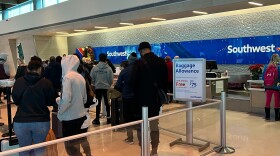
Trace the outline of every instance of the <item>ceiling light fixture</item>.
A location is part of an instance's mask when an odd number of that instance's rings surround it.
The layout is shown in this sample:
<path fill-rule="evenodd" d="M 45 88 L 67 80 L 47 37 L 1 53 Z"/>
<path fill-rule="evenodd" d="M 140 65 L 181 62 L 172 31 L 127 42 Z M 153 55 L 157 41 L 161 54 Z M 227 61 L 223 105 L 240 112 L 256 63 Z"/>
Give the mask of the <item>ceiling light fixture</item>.
<path fill-rule="evenodd" d="M 73 31 L 78 32 L 86 32 L 88 30 L 82 30 L 76 29 Z"/>
<path fill-rule="evenodd" d="M 207 12 L 199 11 L 191 11 L 196 14 L 200 14 L 204 15 L 209 14 Z"/>
<path fill-rule="evenodd" d="M 126 25 L 131 26 L 135 24 L 131 23 L 119 23 L 122 25 Z"/>
<path fill-rule="evenodd" d="M 67 32 L 55 32 L 58 34 L 70 34 Z"/>
<path fill-rule="evenodd" d="M 249 4 L 257 6 L 263 6 L 263 4 L 255 2 L 248 2 Z"/>
<path fill-rule="evenodd" d="M 167 19 L 161 18 L 150 18 L 153 20 L 161 21 L 165 21 Z"/>
<path fill-rule="evenodd" d="M 107 29 L 109 27 L 96 26 L 93 28 L 100 29 Z"/>

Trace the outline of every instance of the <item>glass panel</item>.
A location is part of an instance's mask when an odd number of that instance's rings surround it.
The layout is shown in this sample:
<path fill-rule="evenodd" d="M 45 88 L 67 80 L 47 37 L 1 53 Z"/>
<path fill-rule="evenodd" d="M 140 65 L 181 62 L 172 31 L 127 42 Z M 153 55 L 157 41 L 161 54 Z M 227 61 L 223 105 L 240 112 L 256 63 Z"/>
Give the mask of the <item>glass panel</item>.
<path fill-rule="evenodd" d="M 2 17 L 2 12 L 0 12 L 0 21 L 3 20 Z"/>
<path fill-rule="evenodd" d="M 27 4 L 20 7 L 20 14 L 22 14 L 27 13 L 32 11 L 32 6 L 34 5 L 30 4 Z"/>
<path fill-rule="evenodd" d="M 79 139 L 72 139 L 71 141 L 61 142 L 53 145 L 45 146 L 43 149 L 44 152 L 48 152 L 48 155 L 57 155 L 65 156 L 70 154 L 75 156 L 80 155 L 79 152 L 83 155 L 93 155 L 100 156 L 104 155 L 109 156 L 141 156 L 141 149 L 138 143 L 139 143 L 137 137 L 135 128 L 136 124 L 132 126 L 131 125 L 133 134 L 133 142 L 126 142 L 125 140 L 127 137 L 126 128 L 120 128 L 88 135 L 87 137 L 79 137 Z M 96 129 L 96 130 L 100 128 L 99 126 L 95 126 L 91 128 Z M 1 155 L 6 155 L 5 152 L 1 152 Z M 44 155 L 41 153 L 37 155 Z M 34 149 L 32 146 L 30 149 Z M 34 151 L 30 152 L 34 154 Z M 58 141 L 59 139 L 55 140 Z M 61 138 L 64 139 L 66 138 Z"/>
<path fill-rule="evenodd" d="M 64 2 L 69 0 L 58 0 L 59 3 Z"/>
<path fill-rule="evenodd" d="M 15 17 L 13 16 L 18 16 L 20 14 L 19 9 L 20 8 L 13 8 L 10 10 L 8 10 L 8 18 Z"/>
<path fill-rule="evenodd" d="M 206 106 L 205 108 L 201 108 L 190 111 L 173 114 L 168 116 L 160 117 L 158 121 L 159 133 L 157 132 L 157 120 L 150 121 L 150 130 L 151 146 L 150 148 L 151 154 L 155 154 L 156 148 L 153 148 L 153 146 L 156 147 L 157 141 L 157 135 L 159 134 L 159 142 L 157 151 L 158 155 L 199 155 L 206 151 L 209 151 L 209 147 L 201 153 L 198 151 L 198 147 L 191 146 L 187 145 L 183 145 L 179 142 L 175 143 L 175 140 L 182 139 L 183 142 L 186 142 L 188 137 L 186 134 L 190 134 L 186 132 L 192 127 L 193 135 L 189 135 L 193 137 L 192 143 L 204 146 L 208 142 L 213 143 L 210 145 L 216 146 L 217 142 L 219 139 L 219 110 L 216 108 L 220 105 L 217 104 L 213 106 Z M 193 113 L 192 119 L 188 119 L 188 113 Z M 179 108 L 185 107 L 186 104 L 177 104 Z M 164 107 L 168 106 L 170 109 L 175 110 L 169 104 L 164 106 Z M 201 104 L 194 103 L 194 105 L 199 105 Z M 164 114 L 166 111 L 166 107 L 164 109 Z M 172 146 L 169 145 L 172 144 Z"/>
<path fill-rule="evenodd" d="M 43 3 L 44 5 L 42 6 L 46 7 L 57 4 L 57 0 L 44 0 Z"/>

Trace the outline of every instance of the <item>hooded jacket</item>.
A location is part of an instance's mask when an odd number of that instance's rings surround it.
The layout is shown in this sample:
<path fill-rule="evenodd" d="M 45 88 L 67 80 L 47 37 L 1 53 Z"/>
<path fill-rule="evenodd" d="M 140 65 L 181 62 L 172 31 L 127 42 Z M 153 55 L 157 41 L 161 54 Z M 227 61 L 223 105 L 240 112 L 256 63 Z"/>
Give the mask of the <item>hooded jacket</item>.
<path fill-rule="evenodd" d="M 96 90 L 97 89 L 109 89 L 111 86 L 113 82 L 113 73 L 111 68 L 104 62 L 101 62 L 101 61 L 94 67 L 93 67 L 90 73 L 90 74 L 92 78 L 92 82 L 94 85 Z"/>
<path fill-rule="evenodd" d="M 58 107 L 59 105 L 58 115 L 58 119 L 61 121 L 68 121 L 80 118 L 85 116 L 86 115 L 84 105 L 87 101 L 85 81 L 81 74 L 77 73 L 77 69 L 80 63 L 79 59 L 75 56 L 71 55 L 67 55 L 69 56 L 64 57 L 61 62 L 62 70 L 62 90 L 61 97 L 58 97 L 57 101 Z"/>
<path fill-rule="evenodd" d="M 12 97 L 15 103 L 18 107 L 13 121 L 22 123 L 29 122 L 45 122 L 50 121 L 50 114 L 49 110 L 47 106 L 51 106 L 54 104 L 55 100 L 54 94 L 54 90 L 50 81 L 41 77 L 39 74 L 35 73 L 29 73 L 24 76 L 17 79 L 13 87 L 12 93 Z"/>

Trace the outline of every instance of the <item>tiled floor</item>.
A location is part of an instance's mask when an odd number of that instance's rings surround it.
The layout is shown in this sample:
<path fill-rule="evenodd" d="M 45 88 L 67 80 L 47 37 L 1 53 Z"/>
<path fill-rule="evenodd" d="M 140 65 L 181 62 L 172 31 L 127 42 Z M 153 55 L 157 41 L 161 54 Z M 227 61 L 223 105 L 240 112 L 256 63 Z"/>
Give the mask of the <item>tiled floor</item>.
<path fill-rule="evenodd" d="M 237 156 L 279 156 L 280 154 L 279 142 L 280 138 L 280 122 L 274 122 L 273 120 L 269 122 L 265 121 L 262 117 L 252 114 L 241 112 L 231 111 L 227 111 L 227 145 L 235 148 L 236 152 L 230 155 Z M 220 154 L 214 153 L 210 153 L 213 147 L 219 144 L 220 140 L 219 134 L 220 124 L 220 117 L 217 105 L 216 107 L 210 107 L 199 109 L 193 111 L 193 130 L 194 137 L 211 142 L 211 146 L 202 152 L 198 152 L 196 147 L 181 145 L 176 145 L 170 148 L 169 143 L 180 137 L 185 138 L 184 134 L 186 134 L 186 112 L 164 117 L 160 119 L 160 135 L 159 156 L 199 156 L 209 152 L 209 155 L 214 156 L 220 156 Z M 133 145 L 129 145 L 124 142 L 126 135 L 125 130 L 116 130 L 88 137 L 92 152 L 96 156 L 140 156 L 140 149 L 136 135 L 134 133 L 134 139 L 135 143 Z M 164 113 L 184 107 L 184 104 L 170 104 L 164 106 Z M 2 108 L 1 111 L 1 117 L 0 122 L 7 123 L 6 113 L 6 109 Z M 110 125 L 102 125 L 100 126 L 91 126 L 89 130 L 91 131 L 102 128 L 108 127 Z M 62 142 L 58 147 L 60 155 L 66 155 Z M 12 110 L 13 114 L 15 113 L 16 107 L 14 106 Z M 194 143 L 203 143 L 195 139 Z M 102 119 L 101 123 L 105 123 L 105 119 Z M 91 113 L 92 117 L 94 117 L 94 113 Z"/>

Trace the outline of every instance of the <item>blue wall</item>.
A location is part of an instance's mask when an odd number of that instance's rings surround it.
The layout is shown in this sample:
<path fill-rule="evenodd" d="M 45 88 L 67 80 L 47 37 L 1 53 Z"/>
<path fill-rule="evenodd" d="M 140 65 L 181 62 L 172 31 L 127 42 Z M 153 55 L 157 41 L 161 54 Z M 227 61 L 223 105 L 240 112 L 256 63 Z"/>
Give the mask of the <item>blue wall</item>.
<path fill-rule="evenodd" d="M 280 53 L 280 35 L 275 35 L 273 36 L 261 36 L 255 37 L 233 38 L 224 39 L 206 40 L 194 41 L 172 42 L 167 43 L 151 44 L 153 52 L 157 55 L 163 58 L 168 55 L 172 58 L 177 55 L 181 58 L 205 58 L 208 60 L 217 60 L 217 64 L 253 64 L 257 63 L 264 64 L 268 64 L 270 56 L 274 53 Z M 137 52 L 138 45 L 126 45 L 122 46 L 98 47 L 94 47 L 94 52 L 97 59 L 100 53 L 106 53 L 108 57 L 114 64 L 118 64 L 127 59 L 130 53 Z"/>

